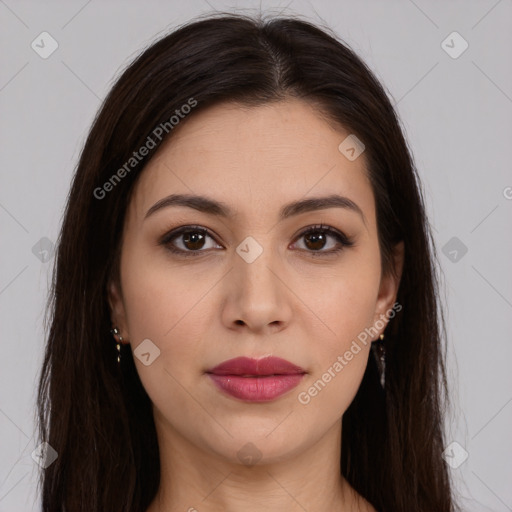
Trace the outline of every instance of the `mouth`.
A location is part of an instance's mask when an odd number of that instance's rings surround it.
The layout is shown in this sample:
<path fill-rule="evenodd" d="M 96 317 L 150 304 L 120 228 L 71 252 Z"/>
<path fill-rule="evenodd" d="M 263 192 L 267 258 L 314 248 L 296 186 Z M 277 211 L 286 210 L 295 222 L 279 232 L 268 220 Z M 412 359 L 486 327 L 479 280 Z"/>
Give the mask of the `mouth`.
<path fill-rule="evenodd" d="M 303 368 L 283 359 L 275 357 L 267 357 L 260 359 L 255 359 L 244 357 L 238 357 L 224 362 L 205 372 L 221 392 L 237 399 L 248 402 L 267 402 L 278 398 L 297 386 L 307 372 Z"/>

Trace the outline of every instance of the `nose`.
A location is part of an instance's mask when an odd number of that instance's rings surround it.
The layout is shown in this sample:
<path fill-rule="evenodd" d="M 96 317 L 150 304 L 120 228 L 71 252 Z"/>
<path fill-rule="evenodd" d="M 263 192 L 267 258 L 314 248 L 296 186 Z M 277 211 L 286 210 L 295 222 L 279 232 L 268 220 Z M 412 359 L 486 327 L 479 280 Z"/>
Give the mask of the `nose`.
<path fill-rule="evenodd" d="M 223 321 L 228 328 L 240 330 L 244 328 L 254 333 L 269 334 L 284 329 L 289 324 L 292 313 L 292 302 L 293 294 L 290 290 L 290 285 L 286 283 L 287 278 L 276 252 L 265 248 L 254 261 L 249 262 L 237 254 L 234 255 L 233 267 L 225 291 L 223 314 Z"/>

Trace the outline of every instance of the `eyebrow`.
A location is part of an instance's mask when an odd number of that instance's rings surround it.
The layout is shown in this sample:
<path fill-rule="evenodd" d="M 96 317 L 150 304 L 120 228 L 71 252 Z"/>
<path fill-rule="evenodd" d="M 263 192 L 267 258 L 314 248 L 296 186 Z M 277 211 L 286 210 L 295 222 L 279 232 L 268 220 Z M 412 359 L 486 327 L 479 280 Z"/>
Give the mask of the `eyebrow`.
<path fill-rule="evenodd" d="M 204 196 L 189 194 L 172 194 L 161 199 L 150 208 L 145 215 L 145 219 L 161 209 L 174 206 L 183 206 L 191 208 L 207 214 L 227 218 L 236 214 L 227 204 Z M 364 214 L 360 207 L 349 198 L 335 194 L 322 197 L 314 197 L 296 201 L 287 204 L 281 208 L 279 215 L 280 220 L 284 220 L 291 217 L 307 212 L 332 208 L 336 207 L 350 210 L 360 215 L 366 226 L 366 219 Z"/>

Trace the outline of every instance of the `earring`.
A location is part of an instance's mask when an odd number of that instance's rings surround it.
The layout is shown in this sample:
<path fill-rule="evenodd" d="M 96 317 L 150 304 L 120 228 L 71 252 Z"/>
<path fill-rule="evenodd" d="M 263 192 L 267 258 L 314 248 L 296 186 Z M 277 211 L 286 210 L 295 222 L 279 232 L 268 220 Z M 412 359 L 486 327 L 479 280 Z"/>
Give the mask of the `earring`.
<path fill-rule="evenodd" d="M 117 327 L 114 327 L 110 332 L 112 333 L 115 338 L 116 334 L 118 336 L 117 347 L 118 355 L 117 360 L 118 364 L 120 364 L 121 354 L 121 344 L 123 340 L 122 335 L 121 337 L 120 332 Z"/>
<path fill-rule="evenodd" d="M 376 362 L 380 375 L 380 382 L 383 389 L 385 386 L 385 365 L 386 367 L 385 358 L 385 354 L 386 350 L 383 342 L 384 338 L 384 334 L 380 334 L 379 339 L 374 341 L 376 342 L 372 344 L 372 349 Z"/>

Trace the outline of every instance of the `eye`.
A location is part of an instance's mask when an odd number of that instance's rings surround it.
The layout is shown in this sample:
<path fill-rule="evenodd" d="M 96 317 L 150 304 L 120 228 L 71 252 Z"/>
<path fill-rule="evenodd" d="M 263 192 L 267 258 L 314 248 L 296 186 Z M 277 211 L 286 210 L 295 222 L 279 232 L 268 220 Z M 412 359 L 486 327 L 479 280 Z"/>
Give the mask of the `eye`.
<path fill-rule="evenodd" d="M 342 250 L 346 247 L 350 247 L 354 245 L 353 240 L 341 232 L 331 227 L 320 224 L 320 225 L 311 226 L 300 234 L 297 239 L 301 240 L 304 239 L 305 250 L 311 253 L 314 257 L 323 255 L 327 255 L 340 252 Z M 325 247 L 329 238 L 333 239 L 338 243 L 333 243 L 334 247 L 327 250 L 323 250 Z"/>
<path fill-rule="evenodd" d="M 213 239 L 208 230 L 200 226 L 183 226 L 165 235 L 161 241 L 161 244 L 166 246 L 169 251 L 182 255 L 188 256 L 190 255 L 195 256 L 204 251 L 205 241 L 207 237 Z M 180 248 L 174 244 L 174 240 L 181 242 L 182 247 Z"/>
<path fill-rule="evenodd" d="M 320 256 L 325 256 L 340 252 L 343 249 L 354 245 L 353 240 L 334 228 L 320 224 L 308 228 L 301 233 L 297 238 L 298 241 L 304 239 L 304 246 L 301 250 L 311 254 L 313 257 Z M 168 233 L 161 239 L 160 244 L 165 246 L 171 252 L 179 255 L 188 256 L 197 256 L 202 252 L 208 252 L 203 249 L 210 249 L 214 247 L 205 245 L 207 238 L 214 239 L 207 229 L 200 226 L 183 226 Z M 329 238 L 334 239 L 334 246 L 327 250 L 321 250 L 325 248 Z M 223 248 L 217 244 L 217 248 Z"/>

